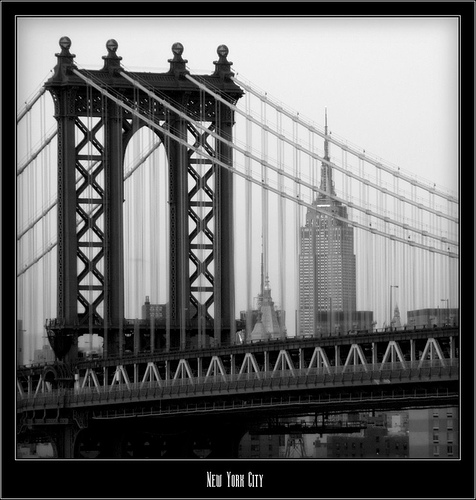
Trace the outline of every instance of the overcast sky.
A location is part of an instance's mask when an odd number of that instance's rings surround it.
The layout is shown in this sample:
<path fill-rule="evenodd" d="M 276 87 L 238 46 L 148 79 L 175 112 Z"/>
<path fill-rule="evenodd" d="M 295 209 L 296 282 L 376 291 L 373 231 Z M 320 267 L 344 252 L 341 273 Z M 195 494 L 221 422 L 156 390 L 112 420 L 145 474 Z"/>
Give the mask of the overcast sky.
<path fill-rule="evenodd" d="M 457 192 L 458 83 L 457 18 L 348 18 L 290 17 L 276 18 L 164 18 L 160 17 L 140 18 L 37 18 L 19 17 L 17 25 L 18 83 L 18 108 L 49 75 L 56 62 L 55 53 L 59 52 L 58 40 L 64 35 L 72 39 L 71 51 L 78 66 L 91 69 L 102 67 L 106 41 L 113 37 L 120 44 L 117 52 L 127 70 L 167 71 L 173 42 L 184 44 L 184 56 L 192 73 L 212 73 L 217 56 L 216 49 L 221 44 L 227 44 L 234 71 L 303 116 L 320 125 L 324 124 L 324 108 L 328 107 L 329 127 L 332 133 L 401 168 L 452 191 Z"/>

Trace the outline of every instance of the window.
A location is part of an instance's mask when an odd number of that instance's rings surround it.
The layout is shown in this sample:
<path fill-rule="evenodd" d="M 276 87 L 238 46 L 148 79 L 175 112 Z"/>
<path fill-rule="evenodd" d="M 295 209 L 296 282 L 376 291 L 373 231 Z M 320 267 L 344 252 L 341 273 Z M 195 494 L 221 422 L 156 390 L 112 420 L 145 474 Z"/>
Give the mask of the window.
<path fill-rule="evenodd" d="M 447 429 L 449 430 L 453 430 L 453 421 L 452 419 L 448 419 L 447 422 Z"/>
<path fill-rule="evenodd" d="M 439 456 L 439 445 L 434 445 L 433 450 L 433 455 L 435 456 Z"/>
<path fill-rule="evenodd" d="M 438 433 L 433 433 L 433 442 L 437 442 L 439 441 L 439 437 Z"/>
<path fill-rule="evenodd" d="M 448 431 L 447 434 L 447 441 L 448 443 L 452 443 L 453 441 L 453 433 L 452 431 Z"/>
<path fill-rule="evenodd" d="M 448 445 L 447 448 L 447 452 L 448 456 L 453 456 L 453 447 L 452 445 Z"/>

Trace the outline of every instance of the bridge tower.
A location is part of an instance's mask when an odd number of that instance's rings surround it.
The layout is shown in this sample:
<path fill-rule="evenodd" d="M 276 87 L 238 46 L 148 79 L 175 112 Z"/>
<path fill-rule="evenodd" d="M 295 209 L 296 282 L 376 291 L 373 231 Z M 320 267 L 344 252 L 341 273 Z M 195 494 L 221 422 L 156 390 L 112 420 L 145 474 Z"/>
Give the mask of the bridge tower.
<path fill-rule="evenodd" d="M 71 39 L 62 37 L 53 76 L 44 85 L 53 97 L 58 130 L 58 198 L 57 317 L 46 322 L 49 340 L 58 358 L 67 361 L 77 357 L 77 337 L 92 332 L 104 337 L 104 356 L 122 355 L 126 336 L 133 322 L 124 319 L 124 263 L 123 246 L 124 160 L 126 148 L 134 133 L 152 121 L 155 131 L 164 145 L 168 161 L 170 230 L 169 324 L 160 337 L 165 348 L 183 347 L 201 331 L 218 344 L 234 332 L 233 208 L 233 174 L 204 158 L 197 158 L 196 148 L 201 147 L 210 156 L 232 165 L 232 149 L 200 129 L 121 75 L 124 71 L 116 40 L 109 40 L 103 68 L 99 70 L 79 70 L 70 51 Z M 219 136 L 231 140 L 234 115 L 230 108 L 207 95 L 187 79 L 186 60 L 182 59 L 183 45 L 177 43 L 172 46 L 173 56 L 168 73 L 136 73 L 128 75 L 146 84 L 148 89 L 179 108 Z M 227 46 L 218 47 L 214 74 L 195 77 L 233 104 L 242 96 L 243 92 L 232 80 Z M 208 295 L 204 304 L 200 302 L 196 284 L 200 274 L 206 278 Z M 107 97 L 98 87 L 106 88 L 128 106 Z M 201 189 L 207 199 L 198 208 L 195 195 Z M 196 243 L 196 236 L 202 230 L 208 243 Z M 131 110 L 148 109 L 147 120 Z M 81 75 L 93 80 L 98 86 L 89 85 Z M 171 134 L 183 141 L 171 139 Z"/>

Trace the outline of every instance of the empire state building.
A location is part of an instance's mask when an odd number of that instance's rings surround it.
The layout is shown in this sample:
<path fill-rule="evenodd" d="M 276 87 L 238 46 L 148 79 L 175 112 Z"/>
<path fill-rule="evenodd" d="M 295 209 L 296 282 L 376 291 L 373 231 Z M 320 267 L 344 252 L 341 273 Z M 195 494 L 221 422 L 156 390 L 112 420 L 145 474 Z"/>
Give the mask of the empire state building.
<path fill-rule="evenodd" d="M 330 165 L 326 162 L 330 161 L 328 140 L 326 138 L 324 156 L 321 168 L 320 191 L 313 204 L 316 208 L 307 210 L 305 227 L 301 227 L 301 252 L 299 260 L 299 329 L 301 335 L 318 335 L 353 329 L 353 323 L 356 317 L 356 259 L 354 253 L 354 238 L 353 227 L 341 219 L 348 218 L 347 209 L 342 203 L 333 199 L 336 194 Z M 326 113 L 325 132 L 327 137 L 327 111 Z M 341 217 L 337 220 L 334 215 Z"/>

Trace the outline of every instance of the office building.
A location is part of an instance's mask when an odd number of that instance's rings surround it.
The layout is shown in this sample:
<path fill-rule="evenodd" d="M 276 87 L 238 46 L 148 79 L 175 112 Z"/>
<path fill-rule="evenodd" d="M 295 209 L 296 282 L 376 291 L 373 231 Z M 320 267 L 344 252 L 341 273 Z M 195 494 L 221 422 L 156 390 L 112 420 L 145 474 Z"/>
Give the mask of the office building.
<path fill-rule="evenodd" d="M 318 336 L 326 333 L 344 332 L 358 328 L 372 328 L 372 321 L 363 324 L 356 315 L 356 258 L 354 254 L 354 238 L 353 227 L 344 220 L 348 218 L 347 207 L 333 198 L 336 194 L 330 165 L 329 146 L 328 140 L 325 140 L 324 160 L 321 166 L 320 192 L 313 203 L 315 210 L 308 208 L 305 226 L 301 228 L 301 251 L 299 259 L 299 330 L 298 334 Z M 365 320 L 373 315 L 368 311 Z M 327 112 L 325 131 L 327 136 Z"/>

